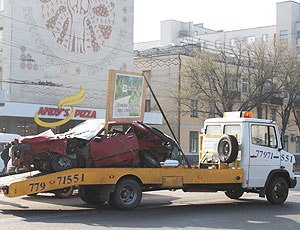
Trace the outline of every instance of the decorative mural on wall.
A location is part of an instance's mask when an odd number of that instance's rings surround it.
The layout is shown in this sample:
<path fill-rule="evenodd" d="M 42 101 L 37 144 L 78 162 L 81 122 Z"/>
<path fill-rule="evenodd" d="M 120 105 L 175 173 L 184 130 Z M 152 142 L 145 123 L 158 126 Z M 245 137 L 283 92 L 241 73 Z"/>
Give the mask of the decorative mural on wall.
<path fill-rule="evenodd" d="M 68 93 L 74 94 L 79 86 L 83 86 L 92 98 L 88 97 L 83 104 L 91 104 L 93 98 L 93 106 L 98 106 L 104 102 L 106 97 L 105 93 L 108 70 L 112 68 L 122 70 L 133 70 L 133 0 L 37 0 L 30 0 L 26 1 L 13 1 L 13 14 L 16 18 L 12 22 L 12 51 L 11 62 L 19 68 L 11 68 L 10 79 L 23 80 L 30 82 L 49 82 L 68 87 Z M 56 104 L 60 98 L 67 96 L 66 89 L 58 87 L 54 90 L 29 84 L 21 87 L 17 85 L 12 87 L 12 100 L 19 102 L 26 100 L 38 99 L 37 103 L 50 104 Z M 51 98 L 43 93 L 55 91 L 55 96 Z"/>
<path fill-rule="evenodd" d="M 98 52 L 105 41 L 109 39 L 112 33 L 116 15 L 115 8 L 115 1 L 99 0 L 95 1 L 89 0 L 68 0 L 55 2 L 48 0 L 40 0 L 42 4 L 41 8 L 43 13 L 42 17 L 45 21 L 45 27 L 53 31 L 53 36 L 56 40 L 56 42 L 66 48 L 71 52 L 85 54 L 87 49 L 88 49 L 94 52 Z"/>

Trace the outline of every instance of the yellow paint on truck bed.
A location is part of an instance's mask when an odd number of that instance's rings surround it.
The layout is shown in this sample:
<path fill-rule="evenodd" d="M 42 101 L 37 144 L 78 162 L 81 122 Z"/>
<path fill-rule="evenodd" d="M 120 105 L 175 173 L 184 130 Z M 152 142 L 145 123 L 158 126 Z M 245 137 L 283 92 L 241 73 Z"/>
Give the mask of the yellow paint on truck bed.
<path fill-rule="evenodd" d="M 75 185 L 89 185 L 96 184 L 100 185 L 111 184 L 116 184 L 120 178 L 130 175 L 135 176 L 140 179 L 143 184 L 152 184 L 161 185 L 165 188 L 172 188 L 172 185 L 177 188 L 187 184 L 212 184 L 243 183 L 243 169 L 209 169 L 187 168 L 77 168 L 45 175 L 30 177 L 25 177 L 9 182 L 8 180 L 4 185 L 2 181 L 2 188 L 6 186 L 8 189 L 8 193 L 4 195 L 10 197 L 14 197 L 48 191 Z"/>

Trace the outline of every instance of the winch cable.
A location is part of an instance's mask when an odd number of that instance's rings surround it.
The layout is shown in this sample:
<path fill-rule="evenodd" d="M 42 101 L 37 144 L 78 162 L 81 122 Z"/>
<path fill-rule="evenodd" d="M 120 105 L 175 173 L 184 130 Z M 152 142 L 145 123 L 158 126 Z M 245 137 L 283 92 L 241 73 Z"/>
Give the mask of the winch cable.
<path fill-rule="evenodd" d="M 154 93 L 154 91 L 153 91 L 151 86 L 147 79 L 147 78 L 144 74 L 143 72 L 142 74 L 149 88 L 151 93 L 154 98 L 157 105 L 166 123 L 169 129 L 172 134 L 173 137 L 177 143 L 179 148 L 179 152 L 182 153 L 183 156 L 189 168 L 191 167 L 189 161 L 186 156 L 183 152 L 175 135 L 171 127 L 165 114 L 162 109 L 158 100 Z"/>

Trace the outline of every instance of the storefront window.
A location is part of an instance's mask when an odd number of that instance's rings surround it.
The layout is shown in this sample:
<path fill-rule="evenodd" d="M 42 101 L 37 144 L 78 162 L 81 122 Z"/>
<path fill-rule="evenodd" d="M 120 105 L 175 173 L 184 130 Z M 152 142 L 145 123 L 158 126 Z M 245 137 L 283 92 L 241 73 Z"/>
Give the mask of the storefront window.
<path fill-rule="evenodd" d="M 27 121 L 19 121 L 18 124 L 18 134 L 22 135 L 20 136 L 36 135 L 37 133 L 37 124 L 33 123 L 35 122 Z"/>

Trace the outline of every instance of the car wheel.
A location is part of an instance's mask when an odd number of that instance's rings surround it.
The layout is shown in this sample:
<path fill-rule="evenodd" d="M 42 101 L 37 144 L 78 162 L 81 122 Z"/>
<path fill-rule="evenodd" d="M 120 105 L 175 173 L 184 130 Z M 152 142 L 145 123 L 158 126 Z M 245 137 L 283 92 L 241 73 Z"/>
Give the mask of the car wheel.
<path fill-rule="evenodd" d="M 276 177 L 270 182 L 266 189 L 266 196 L 268 201 L 272 204 L 281 204 L 285 202 L 288 196 L 288 185 L 285 179 L 281 177 Z"/>
<path fill-rule="evenodd" d="M 66 199 L 72 197 L 74 189 L 74 187 L 73 186 L 69 186 L 71 187 L 67 187 L 62 189 L 55 190 L 54 193 L 57 198 Z"/>
<path fill-rule="evenodd" d="M 140 161 L 142 165 L 143 166 L 151 168 L 160 168 L 161 166 L 159 161 L 155 155 L 154 155 L 149 151 L 141 151 L 139 155 L 140 157 Z"/>
<path fill-rule="evenodd" d="M 109 203 L 111 206 L 120 210 L 131 210 L 137 207 L 137 206 L 140 202 L 142 197 L 142 191 L 141 187 L 139 183 L 133 179 L 123 179 L 118 182 L 114 191 L 111 195 L 110 198 Z"/>
<path fill-rule="evenodd" d="M 106 202 L 105 201 L 101 201 L 100 198 L 100 194 L 101 192 L 99 187 L 98 186 L 94 186 L 90 185 L 88 186 L 79 186 L 78 193 L 80 198 L 85 202 L 92 205 L 101 205 Z"/>
<path fill-rule="evenodd" d="M 66 156 L 61 155 L 56 153 L 52 159 L 52 167 L 55 172 L 66 170 L 76 167 L 76 160 L 74 160 Z"/>
<path fill-rule="evenodd" d="M 243 195 L 244 191 L 241 189 L 231 189 L 226 191 L 225 190 L 225 194 L 228 198 L 233 199 L 238 199 Z"/>
<path fill-rule="evenodd" d="M 219 159 L 220 159 L 221 163 L 230 163 L 234 162 L 238 154 L 238 142 L 236 138 L 234 136 L 230 135 L 223 135 L 219 140 L 217 147 Z"/>

